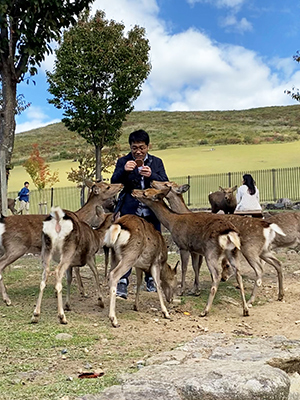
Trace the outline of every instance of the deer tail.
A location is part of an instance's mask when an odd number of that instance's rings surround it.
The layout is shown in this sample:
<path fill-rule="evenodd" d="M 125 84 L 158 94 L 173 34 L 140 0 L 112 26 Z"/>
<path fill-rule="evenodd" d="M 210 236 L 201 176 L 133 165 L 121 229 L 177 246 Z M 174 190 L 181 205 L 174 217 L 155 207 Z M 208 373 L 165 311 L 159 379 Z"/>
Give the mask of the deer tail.
<path fill-rule="evenodd" d="M 272 223 L 271 225 L 270 223 L 270 228 L 278 234 L 283 236 L 287 236 L 286 235 L 278 225 L 274 223 Z"/>
<path fill-rule="evenodd" d="M 120 225 L 116 223 L 116 224 L 111 225 L 111 227 L 106 231 L 104 239 L 104 246 L 110 247 L 114 247 L 117 243 L 119 246 L 123 246 L 127 244 L 129 240 L 130 236 L 130 234 L 128 230 L 123 230 Z"/>
<path fill-rule="evenodd" d="M 240 250 L 241 245 L 240 240 L 240 238 L 238 233 L 234 231 L 229 231 L 228 233 L 220 235 L 219 238 L 219 244 L 221 248 L 225 250 L 228 249 L 232 249 L 236 248 Z"/>

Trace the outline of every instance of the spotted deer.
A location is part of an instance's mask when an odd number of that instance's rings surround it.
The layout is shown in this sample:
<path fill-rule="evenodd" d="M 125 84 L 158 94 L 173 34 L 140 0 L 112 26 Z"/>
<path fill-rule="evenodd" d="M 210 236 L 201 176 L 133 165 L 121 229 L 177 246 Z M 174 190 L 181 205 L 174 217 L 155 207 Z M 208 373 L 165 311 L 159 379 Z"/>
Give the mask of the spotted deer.
<path fill-rule="evenodd" d="M 102 207 L 96 207 L 96 213 L 98 218 L 97 227 L 94 229 L 84 222 L 80 220 L 75 213 L 68 211 L 64 211 L 59 207 L 54 207 L 49 215 L 43 223 L 42 236 L 42 260 L 43 270 L 38 299 L 34 311 L 31 321 L 33 323 L 37 323 L 40 316 L 43 293 L 50 273 L 50 263 L 52 259 L 58 263 L 55 269 L 55 288 L 57 293 L 58 309 L 58 316 L 60 323 L 66 324 L 67 320 L 64 311 L 62 296 L 62 279 L 67 273 L 67 295 L 65 309 L 70 311 L 70 287 L 72 279 L 72 268 L 76 267 L 78 268 L 87 264 L 91 269 L 95 278 L 98 302 L 100 308 L 104 307 L 103 297 L 101 291 L 98 273 L 95 262 L 95 255 L 103 245 L 103 241 L 105 232 L 112 223 L 113 217 L 113 213 L 104 214 Z"/>
<path fill-rule="evenodd" d="M 241 252 L 255 272 L 256 278 L 252 293 L 247 305 L 250 305 L 254 302 L 258 288 L 262 283 L 263 266 L 261 262 L 265 261 L 274 267 L 277 273 L 279 290 L 278 293 L 278 300 L 281 301 L 284 296 L 282 267 L 280 262 L 270 250 L 270 246 L 276 237 L 280 237 L 283 242 L 285 234 L 280 225 L 274 222 L 273 223 L 261 219 L 246 217 L 235 215 L 219 215 L 223 220 L 231 222 L 240 232 L 241 246 Z M 178 185 L 174 182 L 166 182 L 152 181 L 152 187 L 159 189 L 167 188 L 169 191 L 166 197 L 172 210 L 177 213 L 192 213 L 185 204 L 183 197 L 183 193 L 189 190 L 189 185 Z M 199 289 L 199 273 L 202 261 L 202 258 L 192 254 L 192 262 L 195 275 L 195 288 Z M 227 262 L 226 257 L 222 261 L 222 280 L 227 280 L 230 274 L 230 266 Z M 184 291 L 185 285 L 185 279 L 188 261 L 188 254 L 185 254 L 185 258 L 182 261 L 182 288 Z M 198 214 L 204 213 L 193 213 L 193 215 Z"/>
<path fill-rule="evenodd" d="M 11 305 L 11 301 L 7 293 L 3 280 L 3 270 L 9 265 L 14 262 L 26 253 L 40 254 L 42 246 L 42 232 L 43 222 L 47 215 L 31 214 L 33 215 L 13 215 L 6 217 L 0 216 L 0 250 L 1 254 L 0 261 L 0 287 L 3 299 L 7 305 Z M 86 204 L 81 208 L 75 212 L 79 219 L 86 222 L 91 225 L 96 215 L 96 205 L 101 206 L 104 201 L 120 192 L 123 187 L 123 184 L 109 184 L 105 182 L 94 183 L 88 180 L 86 183 L 91 190 Z M 76 278 L 80 289 L 81 294 L 85 294 L 80 274 L 75 267 Z"/>
<path fill-rule="evenodd" d="M 152 188 L 144 190 L 133 190 L 132 196 L 145 204 L 152 210 L 163 225 L 170 231 L 172 238 L 181 251 L 182 250 L 200 254 L 204 256 L 212 279 L 212 285 L 206 306 L 200 316 L 206 316 L 211 308 L 221 277 L 218 267 L 220 258 L 226 256 L 234 270 L 241 294 L 244 316 L 249 316 L 249 309 L 245 299 L 243 283 L 239 269 L 238 254 L 240 247 L 240 242 L 239 233 L 236 227 L 229 221 L 224 220 L 218 214 L 204 213 L 190 213 L 178 214 L 169 209 L 163 200 L 170 190 L 170 188 L 159 190 Z"/>
<path fill-rule="evenodd" d="M 177 284 L 176 276 L 177 264 L 174 269 L 167 264 L 167 246 L 161 233 L 156 230 L 152 224 L 135 215 L 124 215 L 118 219 L 109 229 L 105 235 L 104 244 L 113 249 L 112 266 L 109 278 L 110 296 L 110 302 L 109 317 L 114 328 L 118 326 L 118 321 L 115 313 L 116 305 L 116 288 L 118 280 L 132 267 L 136 267 L 137 285 L 134 309 L 138 312 L 139 297 L 139 293 L 142 282 L 142 276 L 143 272 L 150 272 L 155 282 L 162 311 L 165 318 L 170 318 L 169 314 L 163 300 L 163 292 L 167 301 L 171 303 Z"/>

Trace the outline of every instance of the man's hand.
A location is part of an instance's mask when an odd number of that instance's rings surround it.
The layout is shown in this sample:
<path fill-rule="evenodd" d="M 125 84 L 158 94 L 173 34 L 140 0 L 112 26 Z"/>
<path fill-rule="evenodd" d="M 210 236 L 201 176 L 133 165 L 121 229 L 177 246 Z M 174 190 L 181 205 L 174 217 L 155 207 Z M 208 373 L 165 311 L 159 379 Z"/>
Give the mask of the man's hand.
<path fill-rule="evenodd" d="M 140 174 L 141 175 L 145 177 L 149 177 L 148 178 L 151 176 L 152 172 L 150 167 L 148 166 L 143 166 L 139 172 Z"/>
<path fill-rule="evenodd" d="M 124 167 L 125 171 L 129 172 L 133 171 L 136 167 L 136 165 L 135 161 L 131 160 L 127 161 L 127 162 Z"/>

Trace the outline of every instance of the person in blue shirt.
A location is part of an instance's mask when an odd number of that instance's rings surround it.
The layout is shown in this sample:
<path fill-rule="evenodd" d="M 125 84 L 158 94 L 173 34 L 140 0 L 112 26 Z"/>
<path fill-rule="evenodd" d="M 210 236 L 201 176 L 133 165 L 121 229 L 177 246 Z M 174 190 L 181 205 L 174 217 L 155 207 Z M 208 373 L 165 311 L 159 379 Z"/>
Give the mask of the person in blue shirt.
<path fill-rule="evenodd" d="M 129 136 L 130 153 L 118 159 L 114 172 L 111 179 L 111 183 L 122 183 L 124 187 L 119 196 L 118 202 L 116 206 L 115 213 L 120 212 L 121 216 L 127 214 L 134 214 L 143 218 L 154 225 L 155 229 L 161 231 L 160 223 L 153 212 L 148 207 L 131 196 L 132 189 L 146 189 L 151 187 L 151 180 L 164 181 L 168 181 L 164 166 L 161 159 L 148 153 L 150 140 L 148 133 L 143 130 L 138 130 L 131 133 Z M 127 299 L 127 294 L 128 278 L 131 273 L 131 268 L 119 281 L 117 287 L 117 296 Z M 156 289 L 152 276 L 147 273 L 145 277 L 147 289 L 149 292 L 156 291 Z"/>
<path fill-rule="evenodd" d="M 18 214 L 23 214 L 23 209 L 25 212 L 25 214 L 29 214 L 29 196 L 30 192 L 28 186 L 29 188 L 29 182 L 25 181 L 24 183 L 24 187 L 22 188 L 18 194 L 18 198 L 20 203 L 19 206 L 17 213 Z"/>

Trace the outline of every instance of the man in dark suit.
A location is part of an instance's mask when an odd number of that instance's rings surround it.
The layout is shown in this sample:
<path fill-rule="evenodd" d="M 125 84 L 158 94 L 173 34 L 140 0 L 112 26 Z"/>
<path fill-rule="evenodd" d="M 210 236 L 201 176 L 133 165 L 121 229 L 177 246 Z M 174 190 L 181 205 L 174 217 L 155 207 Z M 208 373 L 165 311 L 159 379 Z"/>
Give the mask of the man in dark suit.
<path fill-rule="evenodd" d="M 134 214 L 139 216 L 152 223 L 157 230 L 161 230 L 160 222 L 148 207 L 131 196 L 132 189 L 143 189 L 150 188 L 151 180 L 168 181 L 168 180 L 162 160 L 148 153 L 150 140 L 148 133 L 143 130 L 138 130 L 133 132 L 129 136 L 129 143 L 131 151 L 125 156 L 118 159 L 113 175 L 111 179 L 111 183 L 122 183 L 124 187 L 119 197 L 115 212 L 120 212 L 121 215 L 130 214 Z M 131 272 L 131 268 L 120 280 L 117 286 L 117 296 L 127 299 L 127 294 L 128 278 Z M 148 291 L 156 291 L 155 285 L 151 275 L 146 274 L 145 278 Z"/>

